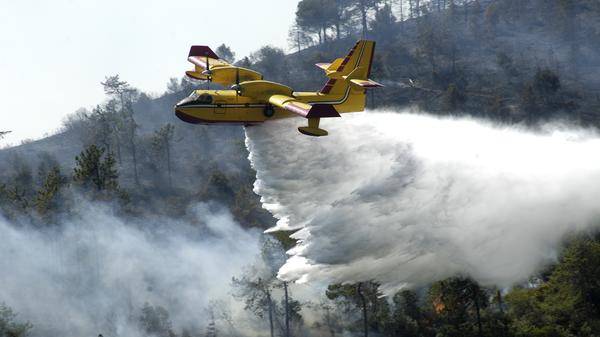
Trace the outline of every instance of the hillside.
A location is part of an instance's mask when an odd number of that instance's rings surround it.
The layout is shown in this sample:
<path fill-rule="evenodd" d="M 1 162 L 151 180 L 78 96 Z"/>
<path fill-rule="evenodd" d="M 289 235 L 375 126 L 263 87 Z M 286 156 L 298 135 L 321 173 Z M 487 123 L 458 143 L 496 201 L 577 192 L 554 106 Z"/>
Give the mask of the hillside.
<path fill-rule="evenodd" d="M 597 18 L 600 12 L 600 5 L 594 1 L 502 1 L 444 1 L 446 8 L 432 0 L 411 13 L 404 7 L 404 20 L 400 20 L 399 7 L 405 5 L 405 1 L 378 7 L 370 12 L 372 16 L 366 37 L 377 41 L 372 77 L 386 85 L 383 89 L 374 90 L 370 98 L 370 107 L 395 106 L 417 106 L 428 113 L 441 114 L 467 114 L 512 123 L 531 123 L 551 119 L 566 119 L 576 123 L 598 125 L 600 113 L 600 26 Z M 329 62 L 343 55 L 360 35 L 360 24 L 351 18 L 346 19 L 348 28 L 338 36 L 332 32 L 325 42 L 315 42 L 311 27 L 298 28 L 309 40 L 305 48 L 283 58 L 285 64 L 273 70 L 263 58 L 278 59 L 274 53 L 257 53 L 258 59 L 253 64 L 274 80 L 292 84 L 299 90 L 315 90 L 324 83 L 322 72 L 313 65 L 318 62 Z M 414 80 L 414 86 L 410 87 L 408 79 Z"/>

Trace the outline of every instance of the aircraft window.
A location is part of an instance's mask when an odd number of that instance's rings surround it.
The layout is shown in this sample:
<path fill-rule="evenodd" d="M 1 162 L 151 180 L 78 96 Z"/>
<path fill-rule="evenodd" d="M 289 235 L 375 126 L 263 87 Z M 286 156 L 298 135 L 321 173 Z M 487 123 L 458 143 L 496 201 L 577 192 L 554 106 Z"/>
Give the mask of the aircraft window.
<path fill-rule="evenodd" d="M 197 101 L 197 102 L 205 104 L 211 104 L 213 100 L 211 95 L 207 94 L 201 94 L 203 95 L 198 95 L 200 96 L 196 99 Z"/>
<path fill-rule="evenodd" d="M 190 99 L 194 100 L 198 99 L 198 95 L 199 96 L 194 90 L 190 95 L 189 98 L 192 98 Z"/>

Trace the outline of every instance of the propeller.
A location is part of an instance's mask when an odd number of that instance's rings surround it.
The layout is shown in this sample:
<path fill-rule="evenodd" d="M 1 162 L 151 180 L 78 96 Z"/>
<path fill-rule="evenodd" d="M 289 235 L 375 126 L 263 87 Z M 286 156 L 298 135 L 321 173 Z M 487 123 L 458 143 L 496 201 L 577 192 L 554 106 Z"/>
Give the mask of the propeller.
<path fill-rule="evenodd" d="M 210 89 L 210 83 L 212 80 L 212 72 L 210 69 L 209 57 L 207 54 L 206 59 L 206 70 L 201 73 L 207 76 L 207 89 Z"/>
<path fill-rule="evenodd" d="M 236 85 L 235 83 L 236 96 L 240 96 L 241 94 L 240 79 L 239 68 L 236 68 Z"/>

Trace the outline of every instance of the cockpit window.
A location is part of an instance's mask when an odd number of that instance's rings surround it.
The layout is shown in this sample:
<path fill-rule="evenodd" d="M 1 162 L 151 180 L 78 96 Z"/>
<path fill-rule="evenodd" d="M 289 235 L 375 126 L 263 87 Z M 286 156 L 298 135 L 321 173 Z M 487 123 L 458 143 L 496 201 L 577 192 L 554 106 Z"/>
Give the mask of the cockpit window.
<path fill-rule="evenodd" d="M 212 102 L 212 96 L 208 94 L 204 93 L 204 94 L 199 95 L 197 99 L 195 100 L 199 103 L 206 104 L 211 104 Z"/>
<path fill-rule="evenodd" d="M 185 101 L 201 104 L 211 104 L 213 100 L 211 95 L 207 93 L 198 94 L 195 90 L 188 97 Z"/>
<path fill-rule="evenodd" d="M 196 92 L 197 91 L 193 91 L 189 96 L 190 99 L 193 100 L 197 100 L 199 96 Z"/>

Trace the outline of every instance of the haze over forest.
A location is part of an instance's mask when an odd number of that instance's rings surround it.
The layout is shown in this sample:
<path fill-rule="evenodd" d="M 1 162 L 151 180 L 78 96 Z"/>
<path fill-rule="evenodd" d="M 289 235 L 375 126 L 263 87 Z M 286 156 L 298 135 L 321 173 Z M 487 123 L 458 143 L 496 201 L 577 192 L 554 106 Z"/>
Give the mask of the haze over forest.
<path fill-rule="evenodd" d="M 355 142 L 340 149 L 375 149 L 379 157 L 366 158 L 362 167 L 347 156 L 342 158 L 367 174 L 383 167 L 397 173 L 389 180 L 360 180 L 362 189 L 338 196 L 335 189 L 314 198 L 349 207 L 346 214 L 357 214 L 364 205 L 376 204 L 379 217 L 346 233 L 323 209 L 314 209 L 318 218 L 332 227 L 312 227 L 325 236 L 305 250 L 309 253 L 326 246 L 339 249 L 316 255 L 340 273 L 301 285 L 276 278 L 288 251 L 296 244 L 286 231 L 264 234 L 278 221 L 273 215 L 290 207 L 267 211 L 260 202 L 277 185 L 294 197 L 310 197 L 310 191 L 297 190 L 290 173 L 305 164 L 307 179 L 322 177 L 307 170 L 319 163 L 295 163 L 294 156 L 271 162 L 265 156 L 274 148 L 268 143 L 282 137 L 277 146 L 304 136 L 292 132 L 289 137 L 259 128 L 246 133 L 243 127 L 188 125 L 175 118 L 172 106 L 195 89 L 208 86 L 182 78 L 165 79 L 168 89 L 156 98 L 135 88 L 117 74 L 107 74 L 100 84 L 107 97 L 93 108 L 71 112 L 61 131 L 49 137 L 0 150 L 0 255 L 4 272 L 0 278 L 0 336 L 158 336 L 162 337 L 273 336 L 600 336 L 600 258 L 599 215 L 589 197 L 594 195 L 597 173 L 593 153 L 577 151 L 597 149 L 600 103 L 600 2 L 593 0 L 303 0 L 299 2 L 294 25 L 289 29 L 289 53 L 276 46 L 265 46 L 250 55 L 236 55 L 234 46 L 212 46 L 220 57 L 262 73 L 269 80 L 284 83 L 299 91 L 320 89 L 326 78 L 314 64 L 342 57 L 361 36 L 377 41 L 372 78 L 386 86 L 370 93 L 364 117 L 343 122 L 357 132 L 342 137 Z M 414 135 L 399 138 L 384 130 L 383 119 L 439 127 L 435 133 L 454 135 L 450 144 L 461 144 L 461 131 L 446 134 L 441 126 L 460 126 L 482 137 L 462 142 L 469 151 L 483 144 L 509 158 L 537 157 L 538 176 L 515 165 L 522 188 L 508 194 L 513 200 L 494 200 L 494 213 L 474 214 L 489 226 L 469 227 L 464 217 L 471 204 L 484 204 L 485 177 L 450 165 L 429 184 L 417 185 L 425 192 L 434 191 L 440 195 L 456 186 L 466 186 L 458 199 L 439 201 L 453 206 L 441 215 L 455 217 L 447 236 L 461 229 L 453 241 L 418 230 L 439 219 L 433 206 L 420 214 L 406 213 L 390 219 L 403 224 L 416 219 L 414 242 L 390 232 L 369 232 L 381 219 L 400 213 L 397 192 L 425 176 L 433 161 L 421 160 L 418 145 L 429 142 Z M 396 262 L 394 238 L 416 255 L 437 250 L 451 255 L 457 246 L 471 253 L 488 247 L 483 241 L 462 241 L 473 228 L 500 229 L 507 241 L 493 241 L 504 249 L 523 239 L 522 262 L 512 275 L 482 265 L 506 266 L 507 249 L 487 250 L 486 261 L 465 257 L 457 266 L 439 265 L 443 272 L 419 273 L 431 264 L 412 270 L 404 262 L 380 274 L 382 261 Z M 380 258 L 371 266 L 356 262 L 354 247 Z M 467 170 L 482 164 L 484 148 L 473 162 L 465 160 Z M 364 248 L 364 237 L 387 246 Z M 515 200 L 534 209 L 539 217 L 531 217 Z M 335 188 L 360 178 L 333 173 L 344 178 Z M 417 202 L 430 195 L 414 193 L 408 202 Z M 503 194 L 507 185 L 497 184 L 492 190 Z M 382 117 L 372 110 L 386 111 L 396 117 Z M 497 139 L 525 143 L 494 144 Z M 548 148 L 545 141 L 558 143 L 561 148 Z M 252 167 L 248 149 L 254 149 Z M 258 175 L 263 188 L 254 186 Z M 572 165 L 560 163 L 568 156 Z"/>

